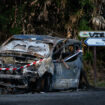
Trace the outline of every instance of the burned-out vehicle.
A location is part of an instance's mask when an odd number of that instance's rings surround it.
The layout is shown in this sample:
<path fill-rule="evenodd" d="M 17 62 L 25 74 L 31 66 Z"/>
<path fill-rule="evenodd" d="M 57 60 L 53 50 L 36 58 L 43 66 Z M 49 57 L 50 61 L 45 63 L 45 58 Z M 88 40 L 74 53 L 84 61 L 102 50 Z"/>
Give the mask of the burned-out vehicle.
<path fill-rule="evenodd" d="M 80 79 L 80 75 L 82 68 L 82 57 L 81 42 L 73 39 L 67 39 L 49 36 L 47 35 L 14 35 L 3 43 L 0 48 L 0 89 L 5 90 L 11 92 L 21 89 L 31 91 L 45 91 L 58 90 L 74 88 L 78 88 Z"/>

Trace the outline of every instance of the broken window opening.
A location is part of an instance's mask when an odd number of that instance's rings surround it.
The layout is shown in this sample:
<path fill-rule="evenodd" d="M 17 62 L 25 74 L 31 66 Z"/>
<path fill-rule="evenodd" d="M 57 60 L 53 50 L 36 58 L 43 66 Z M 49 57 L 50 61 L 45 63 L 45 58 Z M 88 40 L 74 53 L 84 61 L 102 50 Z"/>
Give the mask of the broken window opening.
<path fill-rule="evenodd" d="M 80 46 L 77 42 L 76 44 L 74 43 L 75 44 L 70 44 L 70 41 L 69 43 L 67 42 L 62 42 L 58 43 L 54 49 L 52 58 L 54 59 L 52 60 L 58 60 L 59 61 L 63 59 L 67 59 L 66 58 L 71 56 L 78 52 L 79 48 L 80 50 Z M 73 61 L 77 59 L 78 55 L 75 56 L 66 62 L 68 62 Z"/>

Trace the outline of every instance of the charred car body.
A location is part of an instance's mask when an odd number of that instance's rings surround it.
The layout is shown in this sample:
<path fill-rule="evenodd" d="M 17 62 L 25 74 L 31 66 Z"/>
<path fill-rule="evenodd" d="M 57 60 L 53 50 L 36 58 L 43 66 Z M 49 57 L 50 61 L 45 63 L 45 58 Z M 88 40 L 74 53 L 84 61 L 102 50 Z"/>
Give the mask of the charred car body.
<path fill-rule="evenodd" d="M 14 35 L 2 44 L 0 48 L 0 88 L 2 89 L 6 89 L 6 91 L 8 87 L 11 91 L 18 89 L 34 90 L 39 91 L 37 90 L 43 91 L 47 91 L 56 89 L 57 90 L 74 88 L 78 88 L 79 85 L 80 75 L 82 68 L 82 57 L 81 46 L 81 42 L 77 41 L 78 40 L 69 39 L 67 40 L 63 38 L 54 37 L 45 35 Z"/>

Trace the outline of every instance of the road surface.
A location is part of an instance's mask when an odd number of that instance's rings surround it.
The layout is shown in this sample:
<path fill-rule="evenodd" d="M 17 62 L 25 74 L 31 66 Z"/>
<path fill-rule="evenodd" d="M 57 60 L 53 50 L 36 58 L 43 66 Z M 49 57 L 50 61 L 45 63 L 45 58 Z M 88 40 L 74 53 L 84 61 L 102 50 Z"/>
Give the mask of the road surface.
<path fill-rule="evenodd" d="M 60 92 L 44 93 L 36 93 L 32 94 L 30 93 L 26 94 L 12 95 L 0 95 L 0 105 L 105 105 L 105 91 L 77 91 L 73 92 Z"/>

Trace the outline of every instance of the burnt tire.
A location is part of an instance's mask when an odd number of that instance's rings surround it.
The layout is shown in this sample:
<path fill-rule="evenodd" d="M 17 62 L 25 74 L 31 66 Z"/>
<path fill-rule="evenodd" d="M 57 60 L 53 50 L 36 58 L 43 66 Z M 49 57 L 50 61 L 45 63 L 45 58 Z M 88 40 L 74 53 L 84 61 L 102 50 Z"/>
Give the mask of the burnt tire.
<path fill-rule="evenodd" d="M 50 73 L 46 73 L 38 80 L 37 85 L 37 89 L 38 91 L 42 91 L 47 92 L 52 90 L 52 75 Z"/>
<path fill-rule="evenodd" d="M 48 74 L 45 74 L 44 79 L 45 79 L 44 88 L 43 90 L 46 92 L 53 90 L 52 89 L 52 75 L 50 73 L 46 73 Z"/>

